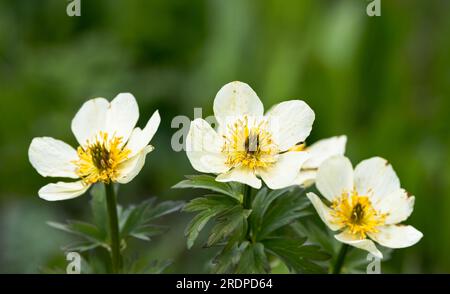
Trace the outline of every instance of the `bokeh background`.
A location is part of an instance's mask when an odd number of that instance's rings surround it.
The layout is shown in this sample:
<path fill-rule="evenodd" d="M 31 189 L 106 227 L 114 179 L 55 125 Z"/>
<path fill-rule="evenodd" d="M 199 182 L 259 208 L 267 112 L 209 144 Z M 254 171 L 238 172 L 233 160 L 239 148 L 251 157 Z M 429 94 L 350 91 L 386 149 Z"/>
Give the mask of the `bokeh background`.
<path fill-rule="evenodd" d="M 193 107 L 202 107 L 204 116 L 211 115 L 213 98 L 221 86 L 233 80 L 247 81 L 259 95 L 266 107 L 287 99 L 303 99 L 316 111 L 316 119 L 309 143 L 324 137 L 342 134 L 349 135 L 347 154 L 354 163 L 375 155 L 387 158 L 397 171 L 404 187 L 416 196 L 415 210 L 408 222 L 423 232 L 425 236 L 415 247 L 395 251 L 391 260 L 382 264 L 382 272 L 427 273 L 450 272 L 450 118 L 450 1 L 382 0 L 382 16 L 369 18 L 366 14 L 367 0 L 306 0 L 302 1 L 230 0 L 193 1 L 189 0 L 81 0 L 81 17 L 67 17 L 65 0 L 14 1 L 0 0 L 0 273 L 37 273 L 44 267 L 64 265 L 65 259 L 60 247 L 67 242 L 68 236 L 47 226 L 47 220 L 89 219 L 89 195 L 63 202 L 47 202 L 38 198 L 37 190 L 51 180 L 40 177 L 28 163 L 27 150 L 33 136 L 51 136 L 76 145 L 70 130 L 70 121 L 82 103 L 88 99 L 100 96 L 111 99 L 120 92 L 131 92 L 137 97 L 141 113 L 140 125 L 144 124 L 156 108 L 162 114 L 162 124 L 153 142 L 156 147 L 140 175 L 130 184 L 122 187 L 119 202 L 125 204 L 138 202 L 150 196 L 166 199 L 190 199 L 197 195 L 197 191 L 169 189 L 184 176 L 195 173 L 183 152 L 175 152 L 170 147 L 170 140 L 176 129 L 171 127 L 171 119 L 177 115 L 193 116 Z M 150 243 L 138 243 L 141 253 L 150 256 L 175 260 L 168 272 L 197 273 L 206 272 L 206 262 L 215 252 L 197 247 L 187 252 L 183 231 L 191 215 L 180 213 L 164 220 L 172 227 L 169 232 Z"/>

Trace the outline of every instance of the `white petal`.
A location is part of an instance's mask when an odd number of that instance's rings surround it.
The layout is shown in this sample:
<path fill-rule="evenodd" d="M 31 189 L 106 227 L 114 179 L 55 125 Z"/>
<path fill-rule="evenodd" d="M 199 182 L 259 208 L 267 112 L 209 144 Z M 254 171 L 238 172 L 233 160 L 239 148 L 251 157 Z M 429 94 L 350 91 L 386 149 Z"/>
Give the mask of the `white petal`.
<path fill-rule="evenodd" d="M 388 225 L 379 228 L 379 233 L 370 233 L 369 236 L 375 241 L 381 245 L 386 247 L 393 248 L 403 248 L 411 246 L 417 243 L 423 236 L 423 234 L 412 226 L 396 225 Z"/>
<path fill-rule="evenodd" d="M 125 184 L 128 183 L 136 177 L 143 167 L 146 159 L 146 155 L 154 149 L 152 146 L 149 145 L 146 147 L 137 154 L 119 165 L 118 168 L 120 174 L 116 181 L 121 184 Z"/>
<path fill-rule="evenodd" d="M 71 127 L 74 134 L 76 138 L 80 145 L 85 145 L 87 141 L 97 134 L 99 131 L 104 130 L 107 118 L 107 115 L 109 107 L 109 103 L 106 99 L 102 98 L 96 98 L 85 102 L 77 113 L 72 121 Z"/>
<path fill-rule="evenodd" d="M 130 137 L 126 146 L 131 152 L 129 156 L 132 157 L 144 149 L 148 145 L 155 134 L 160 124 L 161 120 L 160 116 L 158 111 L 155 111 L 152 116 L 147 123 L 146 127 L 143 130 L 139 128 L 135 128 L 132 133 Z"/>
<path fill-rule="evenodd" d="M 69 199 L 75 198 L 83 194 L 88 190 L 90 186 L 83 183 L 83 181 L 77 181 L 75 182 L 61 182 L 49 184 L 41 188 L 38 193 L 40 198 L 50 201 L 68 200 Z"/>
<path fill-rule="evenodd" d="M 237 167 L 239 168 L 234 168 L 231 170 L 225 173 L 221 174 L 216 177 L 216 181 L 221 182 L 239 182 L 250 186 L 256 189 L 257 189 L 261 188 L 262 184 L 260 179 L 258 179 L 252 170 L 247 169 Z"/>
<path fill-rule="evenodd" d="M 310 169 L 319 167 L 321 163 L 332 156 L 337 155 L 344 155 L 346 146 L 347 138 L 346 136 L 337 136 L 317 141 L 306 149 L 310 154 L 310 159 L 304 164 L 303 168 L 310 168 Z"/>
<path fill-rule="evenodd" d="M 302 165 L 309 157 L 308 152 L 287 152 L 279 155 L 277 161 L 271 166 L 267 168 L 263 169 L 258 169 L 257 173 L 264 181 L 270 189 L 279 189 L 287 187 L 295 184 L 294 181 Z"/>
<path fill-rule="evenodd" d="M 135 98 L 132 94 L 128 93 L 120 93 L 112 100 L 109 106 L 107 117 L 106 126 L 106 132 L 112 136 L 113 134 L 117 137 L 122 137 L 122 142 L 125 143 L 128 139 L 132 132 L 139 118 L 139 111 L 137 102 Z"/>
<path fill-rule="evenodd" d="M 78 156 L 76 150 L 62 141 L 47 137 L 42 137 L 38 138 L 34 138 L 31 143 L 28 152 L 30 162 L 34 168 L 38 171 L 38 173 L 45 177 L 79 178 L 76 173 L 76 167 L 72 162 L 78 159 Z"/>
<path fill-rule="evenodd" d="M 390 164 L 385 159 L 378 157 L 375 157 L 368 159 L 361 162 L 356 166 L 354 174 L 355 188 L 360 195 L 366 195 L 370 197 L 372 202 L 377 202 L 382 198 L 400 189 L 400 182 L 395 172 Z"/>
<path fill-rule="evenodd" d="M 319 216 L 322 220 L 330 229 L 334 231 L 338 230 L 343 227 L 333 222 L 332 209 L 331 209 L 324 204 L 317 195 L 311 192 L 307 193 L 307 197 L 311 202 L 316 210 Z"/>
<path fill-rule="evenodd" d="M 226 172 L 229 168 L 225 165 L 226 159 L 225 155 L 221 151 L 224 143 L 223 138 L 219 136 L 213 128 L 203 119 L 197 119 L 192 121 L 186 141 L 186 153 L 189 160 L 195 170 L 205 173 L 217 173 L 215 174 Z"/>
<path fill-rule="evenodd" d="M 313 110 L 303 101 L 299 100 L 292 100 L 280 103 L 274 106 L 266 115 L 269 121 L 269 126 L 275 141 L 278 145 L 280 150 L 283 151 L 287 150 L 296 144 L 304 141 L 310 134 L 315 117 Z"/>
<path fill-rule="evenodd" d="M 367 251 L 369 252 L 376 257 L 381 259 L 383 257 L 382 253 L 378 250 L 373 241 L 372 241 L 368 239 L 359 239 L 354 236 L 346 231 L 342 232 L 342 233 L 335 235 L 335 238 L 339 241 Z"/>
<path fill-rule="evenodd" d="M 405 220 L 409 217 L 412 212 L 414 207 L 415 197 L 413 196 L 409 196 L 407 192 L 403 189 L 399 189 L 382 198 L 377 202 L 373 204 L 377 211 L 387 214 L 385 221 L 386 224 L 396 224 L 401 222 Z"/>
<path fill-rule="evenodd" d="M 323 162 L 319 168 L 317 175 L 316 181 L 316 185 L 318 189 L 322 194 L 326 198 L 330 201 L 332 201 L 337 197 L 341 196 L 344 191 L 348 193 L 352 191 L 353 187 L 353 171 L 351 163 L 349 159 L 343 156 L 333 156 Z"/>
<path fill-rule="evenodd" d="M 264 110 L 263 105 L 257 95 L 249 85 L 236 81 L 227 84 L 220 89 L 215 98 L 213 107 L 215 116 L 220 125 L 224 125 L 237 117 L 240 117 L 246 115 L 257 117 L 262 117 Z"/>
<path fill-rule="evenodd" d="M 302 168 L 294 181 L 295 184 L 298 185 L 302 186 L 305 188 L 307 188 L 313 185 L 315 182 L 317 175 L 317 170 L 304 170 L 302 166 Z"/>

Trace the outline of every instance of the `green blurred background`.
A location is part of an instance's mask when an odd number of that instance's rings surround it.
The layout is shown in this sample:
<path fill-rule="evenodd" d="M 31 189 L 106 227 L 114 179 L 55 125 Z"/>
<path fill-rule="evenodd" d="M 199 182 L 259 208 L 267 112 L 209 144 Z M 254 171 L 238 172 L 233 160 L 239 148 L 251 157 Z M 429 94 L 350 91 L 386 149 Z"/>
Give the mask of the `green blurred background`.
<path fill-rule="evenodd" d="M 71 119 L 85 100 L 100 96 L 111 99 L 120 92 L 131 92 L 137 97 L 141 113 L 140 126 L 144 124 L 156 108 L 162 114 L 162 124 L 153 142 L 156 147 L 140 175 L 130 184 L 122 187 L 119 201 L 124 204 L 135 203 L 153 195 L 163 199 L 190 199 L 198 194 L 194 191 L 168 189 L 186 174 L 195 174 L 183 152 L 175 152 L 170 147 L 171 136 L 177 130 L 170 127 L 172 118 L 177 115 L 193 116 L 193 107 L 203 107 L 204 116 L 211 115 L 213 98 L 221 86 L 233 80 L 248 82 L 258 94 L 267 108 L 275 103 L 290 99 L 303 99 L 316 111 L 316 119 L 309 143 L 324 137 L 342 134 L 349 135 L 347 154 L 354 163 L 375 155 L 387 158 L 394 166 L 405 188 L 416 196 L 415 210 L 408 222 L 424 232 L 424 238 L 415 246 L 394 252 L 392 260 L 382 263 L 382 272 L 434 273 L 450 271 L 450 139 L 449 135 L 450 85 L 450 1 L 382 0 L 382 17 L 367 17 L 365 0 L 307 0 L 303 1 L 219 0 L 205 1 L 183 0 L 81 0 L 81 17 L 67 17 L 65 0 L 16 1 L 0 0 L 0 273 L 35 273 L 42 268 L 66 264 L 60 246 L 67 242 L 68 236 L 47 226 L 47 220 L 89 219 L 89 195 L 65 202 L 47 202 L 37 197 L 38 189 L 50 181 L 38 175 L 28 162 L 27 149 L 34 136 L 51 136 L 76 145 L 70 130 Z M 168 272 L 195 273 L 205 272 L 207 261 L 215 251 L 197 247 L 187 252 L 183 231 L 191 216 L 181 213 L 164 220 L 172 226 L 169 232 L 150 243 L 136 244 L 145 255 L 175 260 Z"/>

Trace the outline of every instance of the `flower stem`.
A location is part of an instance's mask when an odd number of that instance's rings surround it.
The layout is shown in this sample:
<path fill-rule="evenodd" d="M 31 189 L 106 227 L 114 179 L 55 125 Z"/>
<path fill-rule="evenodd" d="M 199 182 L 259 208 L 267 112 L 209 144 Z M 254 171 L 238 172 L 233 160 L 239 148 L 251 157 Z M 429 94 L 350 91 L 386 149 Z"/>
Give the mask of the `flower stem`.
<path fill-rule="evenodd" d="M 120 270 L 122 262 L 121 258 L 120 249 L 119 229 L 117 212 L 116 197 L 113 184 L 111 183 L 109 184 L 105 184 L 107 206 L 109 219 L 109 225 L 111 248 L 112 269 L 113 273 L 118 273 Z"/>
<path fill-rule="evenodd" d="M 345 258 L 349 248 L 349 245 L 343 243 L 338 255 L 336 262 L 333 269 L 333 274 L 339 274 L 341 271 L 342 267 L 344 263 Z"/>

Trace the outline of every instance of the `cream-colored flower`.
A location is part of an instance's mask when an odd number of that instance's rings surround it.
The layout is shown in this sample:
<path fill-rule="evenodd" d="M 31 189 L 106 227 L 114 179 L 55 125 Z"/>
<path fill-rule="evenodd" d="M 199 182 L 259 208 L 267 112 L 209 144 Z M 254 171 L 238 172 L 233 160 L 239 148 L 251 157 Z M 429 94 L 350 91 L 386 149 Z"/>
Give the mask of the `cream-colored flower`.
<path fill-rule="evenodd" d="M 314 184 L 317 175 L 317 171 L 320 165 L 327 159 L 333 156 L 338 155 L 344 155 L 346 147 L 347 137 L 343 135 L 320 140 L 309 146 L 305 146 L 304 149 L 305 151 L 309 152 L 310 157 L 304 164 L 301 168 L 294 182 L 295 184 L 300 185 L 304 187 L 308 187 Z"/>
<path fill-rule="evenodd" d="M 375 256 L 382 258 L 382 254 L 376 247 L 373 241 L 383 246 L 391 248 L 402 248 L 412 246 L 422 238 L 423 234 L 412 226 L 399 224 L 407 219 L 413 210 L 415 196 L 409 196 L 407 192 L 401 188 L 399 179 L 392 167 L 385 159 L 374 157 L 363 161 L 357 165 L 354 171 L 351 163 L 345 156 L 335 156 L 326 160 L 319 168 L 316 180 L 317 188 L 330 204 L 329 206 L 324 204 L 316 194 L 310 192 L 307 195 L 321 218 L 332 231 L 341 231 L 334 237 L 339 241 L 370 252 Z"/>
<path fill-rule="evenodd" d="M 262 103 L 256 94 L 247 84 L 240 82 L 231 82 L 220 89 L 214 100 L 214 114 L 219 127 L 215 130 L 204 119 L 197 119 L 192 122 L 186 142 L 187 155 L 193 167 L 199 172 L 218 174 L 216 180 L 222 182 L 240 182 L 258 189 L 262 186 L 261 177 L 269 188 L 277 189 L 292 185 L 302 164 L 308 159 L 308 153 L 304 151 L 295 151 L 295 146 L 304 142 L 311 130 L 315 116 L 313 111 L 305 102 L 298 100 L 285 101 L 276 105 L 264 115 L 264 109 Z"/>
<path fill-rule="evenodd" d="M 51 201 L 71 199 L 81 195 L 87 191 L 91 185 L 98 182 L 107 183 L 115 182 L 124 184 L 129 182 L 137 175 L 144 165 L 146 156 L 153 148 L 149 143 L 156 132 L 160 122 L 160 117 L 158 111 L 153 114 L 144 129 L 135 128 L 139 115 L 138 105 L 134 96 L 128 93 L 121 93 L 110 102 L 103 98 L 97 98 L 85 102 L 72 121 L 72 131 L 80 145 L 76 150 L 64 142 L 48 137 L 42 137 L 34 138 L 29 148 L 29 160 L 38 173 L 45 177 L 71 178 L 78 180 L 71 182 L 59 182 L 46 185 L 39 190 L 39 197 Z"/>

